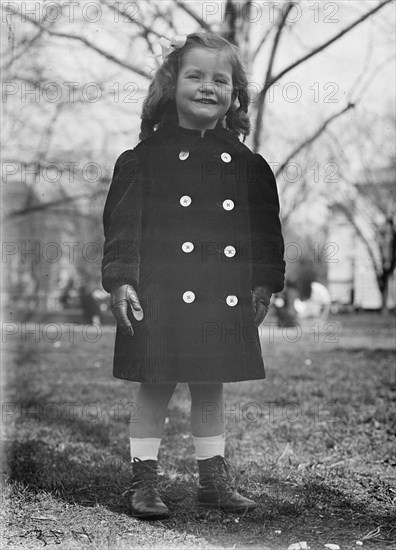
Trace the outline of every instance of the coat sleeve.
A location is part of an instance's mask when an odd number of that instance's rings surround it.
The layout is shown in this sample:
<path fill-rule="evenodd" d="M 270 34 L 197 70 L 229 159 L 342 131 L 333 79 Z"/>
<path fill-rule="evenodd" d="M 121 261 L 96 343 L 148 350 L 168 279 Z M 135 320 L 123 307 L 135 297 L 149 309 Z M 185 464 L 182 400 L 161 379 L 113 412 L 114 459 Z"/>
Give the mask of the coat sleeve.
<path fill-rule="evenodd" d="M 251 258 L 252 262 L 252 290 L 257 286 L 267 286 L 273 293 L 283 290 L 285 279 L 284 242 L 279 215 L 280 209 L 276 180 L 270 167 L 261 155 L 254 153 L 249 167 L 248 190 L 249 211 L 252 252 Z"/>
<path fill-rule="evenodd" d="M 127 150 L 118 157 L 115 165 L 112 180 L 104 208 L 103 219 L 105 242 L 102 263 L 102 284 L 104 289 L 109 292 L 116 286 L 124 284 L 139 285 L 139 277 L 140 253 L 139 251 L 142 210 L 142 177 L 137 154 L 132 150 Z"/>

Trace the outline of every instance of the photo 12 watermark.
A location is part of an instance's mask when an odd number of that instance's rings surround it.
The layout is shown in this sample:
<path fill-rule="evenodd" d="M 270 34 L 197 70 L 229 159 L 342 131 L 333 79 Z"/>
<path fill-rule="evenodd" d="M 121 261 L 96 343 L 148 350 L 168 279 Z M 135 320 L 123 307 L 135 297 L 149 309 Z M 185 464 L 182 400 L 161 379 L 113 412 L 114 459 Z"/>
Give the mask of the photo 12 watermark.
<path fill-rule="evenodd" d="M 227 402 L 223 402 L 220 404 L 212 402 L 205 402 L 202 407 L 202 423 L 210 422 L 211 418 L 220 415 L 222 422 L 231 421 L 238 423 L 244 422 L 251 423 L 263 422 L 267 423 L 283 421 L 293 424 L 302 421 L 304 417 L 310 417 L 316 423 L 332 423 L 340 421 L 337 415 L 338 408 L 337 404 L 328 402 L 324 403 L 303 404 L 292 402 L 284 403 L 273 401 L 250 401 L 248 402 L 238 401 L 233 403 Z"/>
<path fill-rule="evenodd" d="M 2 405 L 2 424 L 31 423 L 39 423 L 56 424 L 77 422 L 83 420 L 93 424 L 104 422 L 138 423 L 140 409 L 138 403 L 131 401 L 106 402 L 102 401 L 50 401 L 42 403 L 24 404 L 17 401 L 4 401 Z M 231 421 L 237 423 L 272 423 L 282 421 L 292 424 L 302 421 L 308 417 L 316 423 L 335 423 L 339 421 L 338 414 L 339 407 L 336 403 L 330 402 L 299 403 L 293 402 L 261 401 L 212 402 L 208 401 L 202 404 L 201 417 L 203 423 L 210 422 L 212 417 L 220 415 L 222 422 Z"/>
<path fill-rule="evenodd" d="M 80 103 L 95 104 L 102 100 L 114 103 L 136 104 L 144 100 L 147 90 L 143 85 L 136 82 L 121 82 L 117 81 L 103 82 L 90 81 L 86 82 L 72 81 L 40 81 L 35 83 L 19 81 L 2 81 L 2 103 L 6 104 L 16 99 L 22 104 L 33 103 L 66 103 L 71 104 Z M 279 104 L 284 103 L 296 104 L 303 100 L 311 100 L 315 103 L 322 103 L 326 104 L 339 103 L 343 98 L 339 85 L 336 81 L 322 82 L 315 81 L 311 83 L 306 81 L 302 83 L 294 81 L 287 82 L 283 81 L 270 81 L 265 100 L 269 104 L 275 103 Z M 260 101 L 264 84 L 250 80 L 247 85 L 247 90 L 251 106 Z M 233 87 L 227 84 L 222 93 L 231 98 L 235 92 Z M 203 81 L 203 84 L 214 84 L 209 81 Z M 156 69 L 150 68 L 151 73 Z"/>
<path fill-rule="evenodd" d="M 108 3 L 92 0 L 81 1 L 73 0 L 69 0 L 66 2 L 59 0 L 51 0 L 43 1 L 31 0 L 19 1 L 5 0 L 2 4 L 2 23 L 9 23 L 12 21 L 17 21 L 21 23 L 54 24 L 59 22 L 66 23 L 70 23 L 81 22 L 94 24 L 105 21 L 116 23 L 136 23 L 141 21 L 141 15 L 138 2 L 121 2 L 119 1 Z"/>
<path fill-rule="evenodd" d="M 95 241 L 84 242 L 78 241 L 50 241 L 22 239 L 18 241 L 2 241 L 1 260 L 3 264 L 18 262 L 20 264 L 38 264 L 45 263 L 52 264 L 60 262 L 75 264 L 79 262 L 85 262 L 93 264 L 101 263 L 104 253 L 103 244 Z M 184 245 L 183 251 L 198 257 L 200 263 L 205 264 L 210 262 L 230 264 L 234 263 L 261 264 L 264 266 L 280 256 L 280 250 L 278 245 L 272 242 L 251 242 L 247 243 L 235 242 L 231 245 L 226 242 L 214 241 L 207 241 L 194 244 L 187 241 L 180 244 L 180 248 Z M 315 242 L 310 245 L 307 251 L 297 242 L 291 241 L 284 244 L 284 260 L 290 263 L 297 263 L 303 258 L 309 257 L 315 263 L 339 263 L 340 246 L 335 242 Z M 113 247 L 108 253 L 113 261 L 122 260 L 127 254 L 131 257 L 138 256 L 138 250 L 137 243 L 125 242 Z"/>
<path fill-rule="evenodd" d="M 339 23 L 338 15 L 340 10 L 340 2 L 323 2 L 306 0 L 303 7 L 299 2 L 288 3 L 277 1 L 254 1 L 250 2 L 238 1 L 233 2 L 232 7 L 234 16 L 243 21 L 250 23 L 273 24 L 278 19 L 283 18 L 288 25 L 296 24 L 303 19 L 309 19 L 315 23 L 323 22 L 324 23 L 334 24 Z M 226 21 L 227 9 L 229 9 L 228 3 L 225 1 L 201 1 L 201 16 L 204 22 L 208 24 L 214 24 Z"/>
<path fill-rule="evenodd" d="M 279 326 L 277 321 L 266 320 L 258 327 L 253 321 L 250 323 L 222 323 L 211 321 L 204 322 L 201 326 L 201 343 L 210 345 L 214 343 L 218 343 L 226 345 L 245 343 L 257 343 L 257 331 L 259 327 L 259 339 L 263 344 L 270 343 L 281 341 L 291 345 L 301 341 L 310 341 L 316 344 L 339 344 L 339 339 L 340 327 L 337 322 L 313 321 L 307 325 L 302 325 L 296 322 L 291 326 Z"/>

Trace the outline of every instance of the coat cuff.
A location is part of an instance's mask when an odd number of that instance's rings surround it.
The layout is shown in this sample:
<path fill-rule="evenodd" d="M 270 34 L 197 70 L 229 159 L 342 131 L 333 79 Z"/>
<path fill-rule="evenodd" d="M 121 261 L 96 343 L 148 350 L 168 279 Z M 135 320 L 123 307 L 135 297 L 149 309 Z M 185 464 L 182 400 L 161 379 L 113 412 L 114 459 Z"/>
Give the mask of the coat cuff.
<path fill-rule="evenodd" d="M 256 286 L 265 286 L 273 293 L 281 292 L 284 288 L 285 282 L 285 278 L 284 271 L 280 269 L 272 269 L 268 267 L 255 267 L 252 271 L 252 281 L 251 285 L 253 291 Z"/>
<path fill-rule="evenodd" d="M 129 263 L 124 263 L 120 261 L 118 262 L 112 263 L 103 268 L 102 273 L 102 287 L 109 293 L 115 288 L 124 284 L 130 284 L 136 288 L 139 284 L 139 262 Z"/>

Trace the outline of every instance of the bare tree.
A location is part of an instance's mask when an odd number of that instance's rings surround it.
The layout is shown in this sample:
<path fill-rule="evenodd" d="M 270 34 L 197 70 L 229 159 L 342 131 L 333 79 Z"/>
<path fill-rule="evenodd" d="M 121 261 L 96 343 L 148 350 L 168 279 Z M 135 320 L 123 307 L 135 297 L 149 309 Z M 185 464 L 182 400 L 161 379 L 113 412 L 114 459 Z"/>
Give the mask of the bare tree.
<path fill-rule="evenodd" d="M 323 52 L 333 43 L 340 40 L 352 30 L 385 7 L 392 0 L 382 0 L 358 16 L 349 24 L 299 58 L 291 62 L 278 72 L 274 72 L 274 64 L 281 47 L 282 37 L 289 26 L 287 18 L 293 8 L 300 3 L 288 0 L 285 5 L 275 8 L 275 23 L 269 25 L 260 38 L 258 46 L 253 49 L 250 42 L 252 28 L 251 17 L 252 1 L 245 0 L 242 10 L 239 3 L 234 0 L 227 0 L 225 12 L 220 32 L 241 48 L 246 63 L 254 62 L 265 44 L 270 48 L 270 57 L 266 68 L 262 87 L 254 106 L 255 124 L 253 138 L 253 150 L 257 151 L 261 149 L 262 131 L 265 109 L 265 100 L 271 87 L 289 73 L 315 56 Z M 144 39 L 151 54 L 154 54 L 154 43 L 161 35 L 155 28 L 155 19 L 166 25 L 170 34 L 179 32 L 176 12 L 185 14 L 202 30 L 211 31 L 213 25 L 208 24 L 188 3 L 181 0 L 174 0 L 174 10 L 162 7 L 161 3 L 153 1 L 137 2 L 139 17 L 131 14 L 125 6 L 105 0 L 101 0 L 100 4 L 107 13 L 116 13 L 118 18 L 130 22 L 126 38 L 133 43 L 139 39 Z M 24 15 L 25 20 L 32 25 L 31 37 L 24 36 L 20 43 L 5 54 L 4 66 L 9 68 L 26 52 L 26 48 L 49 37 L 52 43 L 59 41 L 77 43 L 90 50 L 115 65 L 142 77 L 148 83 L 150 79 L 150 72 L 115 52 L 109 50 L 89 39 L 83 34 L 84 22 L 79 25 L 74 25 L 75 30 L 69 32 L 57 29 L 57 24 L 50 20 L 42 20 Z M 302 150 L 320 137 L 333 121 L 355 106 L 358 99 L 350 97 L 345 105 L 338 113 L 330 115 L 322 121 L 314 132 L 306 136 L 288 153 L 277 171 L 277 176 L 290 160 L 297 157 Z M 18 7 L 2 6 L 9 18 L 12 11 L 18 15 Z M 24 75 L 14 74 L 14 78 L 25 79 Z M 299 197 L 305 197 L 300 192 Z"/>
<path fill-rule="evenodd" d="M 354 149 L 357 154 L 353 156 L 359 160 L 359 169 L 350 169 L 347 157 L 340 169 L 340 181 L 336 189 L 329 194 L 329 204 L 341 211 L 354 229 L 358 237 L 366 249 L 372 264 L 382 298 L 382 310 L 386 312 L 390 281 L 394 273 L 396 265 L 396 216 L 395 193 L 396 164 L 394 156 L 384 146 L 384 142 L 395 143 L 395 116 L 393 112 L 384 117 L 386 121 L 376 118 L 367 118 L 359 122 L 355 129 L 345 128 L 343 133 L 348 136 L 351 156 Z M 388 121 L 389 135 L 383 135 L 382 128 Z"/>
<path fill-rule="evenodd" d="M 261 151 L 263 144 L 263 121 L 270 113 L 266 103 L 270 89 L 287 75 L 310 63 L 313 58 L 322 54 L 333 44 L 344 39 L 351 31 L 371 18 L 377 17 L 392 0 L 371 2 L 355 12 L 351 22 L 295 59 L 290 59 L 283 68 L 275 70 L 275 64 L 284 48 L 286 35 L 293 31 L 287 18 L 301 3 L 289 0 L 282 5 L 274 4 L 274 19 L 260 30 L 262 36 L 254 36 L 252 27 L 254 3 L 249 1 L 226 0 L 224 16 L 220 23 L 208 22 L 194 3 L 182 0 L 165 3 L 158 0 L 137 1 L 133 3 L 137 10 L 131 11 L 131 3 L 122 3 L 100 0 L 101 18 L 101 29 L 107 30 L 112 39 L 107 42 L 87 32 L 87 23 L 81 15 L 76 15 L 72 22 L 67 18 L 67 9 L 73 3 L 65 2 L 55 8 L 63 11 L 59 17 L 35 17 L 23 13 L 23 7 L 14 3 L 1 5 L 10 35 L 9 48 L 3 51 L 2 67 L 7 71 L 7 82 L 38 87 L 45 86 L 50 78 L 47 67 L 52 48 L 69 48 L 99 62 L 100 70 L 92 69 L 95 81 L 104 95 L 109 95 L 108 113 L 121 114 L 117 121 L 131 115 L 128 103 L 110 104 L 112 92 L 107 85 L 115 77 L 126 82 L 131 74 L 138 84 L 139 91 L 143 92 L 150 82 L 152 70 L 145 62 L 146 55 L 155 56 L 157 52 L 155 44 L 162 35 L 184 34 L 186 29 L 220 32 L 240 48 L 244 62 L 248 69 L 259 66 L 265 48 L 270 54 L 261 74 L 261 87 L 252 108 L 255 123 L 252 139 L 254 151 Z M 79 101 L 68 102 L 62 99 L 50 104 L 35 105 L 33 101 L 22 106 L 28 116 L 21 116 L 18 96 L 13 96 L 5 105 L 5 112 L 10 114 L 8 131 L 11 139 L 7 140 L 6 161 L 20 161 L 27 166 L 34 165 L 38 171 L 52 158 L 94 159 L 97 152 L 90 149 L 90 139 L 85 139 L 86 147 L 69 144 L 61 151 L 59 137 L 64 130 L 65 120 L 73 120 L 80 129 L 81 113 Z M 355 87 L 350 90 L 344 105 L 337 112 L 324 110 L 315 128 L 302 132 L 298 143 L 284 147 L 283 157 L 275 172 L 278 177 L 292 160 L 298 160 L 304 168 L 302 179 L 293 185 L 281 187 L 284 221 L 288 220 L 301 203 L 307 199 L 310 187 L 307 176 L 312 157 L 344 115 L 359 104 L 367 88 L 367 71 L 357 78 Z M 112 168 L 104 163 L 104 172 L 93 184 L 81 178 L 71 187 L 67 181 L 67 170 L 56 188 L 52 188 L 41 201 L 20 205 L 10 213 L 10 218 L 19 219 L 32 213 L 62 211 L 85 220 L 93 219 L 87 205 L 104 194 Z M 122 133 L 111 119 L 103 129 L 102 159 L 110 156 L 111 138 Z M 136 50 L 138 44 L 142 52 L 141 59 L 129 53 Z M 67 80 L 67 76 L 63 77 L 62 67 L 57 67 L 57 78 Z M 378 63 L 371 72 L 371 78 L 380 67 Z M 18 24 L 22 17 L 26 25 Z M 126 24 L 114 26 L 117 21 Z M 76 85 L 75 92 L 82 91 Z M 92 231 L 96 230 L 92 221 Z"/>

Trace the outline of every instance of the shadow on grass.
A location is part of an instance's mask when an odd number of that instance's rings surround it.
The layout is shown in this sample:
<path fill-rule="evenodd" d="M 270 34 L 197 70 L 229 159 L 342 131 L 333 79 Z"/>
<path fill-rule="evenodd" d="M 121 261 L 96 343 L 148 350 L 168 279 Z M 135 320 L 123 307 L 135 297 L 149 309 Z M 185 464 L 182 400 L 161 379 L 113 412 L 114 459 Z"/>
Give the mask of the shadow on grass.
<path fill-rule="evenodd" d="M 66 448 L 60 452 L 38 438 L 25 441 L 15 441 L 10 444 L 7 451 L 9 481 L 20 483 L 33 493 L 41 491 L 49 492 L 57 498 L 73 504 L 91 507 L 99 504 L 113 512 L 125 514 L 129 514 L 125 498 L 121 495 L 127 490 L 130 483 L 131 475 L 128 463 L 122 459 L 107 462 L 94 455 L 89 462 L 81 460 L 72 449 Z M 325 480 L 319 481 L 314 478 L 291 482 L 282 479 L 282 473 L 263 469 L 253 461 L 245 471 L 235 473 L 235 483 L 238 490 L 255 498 L 259 505 L 258 509 L 244 517 L 245 522 L 262 524 L 263 520 L 277 524 L 286 520 L 291 531 L 303 522 L 304 516 L 322 516 L 322 523 L 326 523 L 326 513 L 334 526 L 340 518 L 342 522 L 347 515 L 359 523 L 360 518 L 365 525 L 392 524 L 391 514 L 377 514 L 373 508 L 355 499 L 353 493 L 347 493 L 330 485 Z M 182 526 L 188 520 L 200 520 L 211 515 L 211 521 L 223 520 L 227 515 L 220 511 L 201 511 L 196 504 L 196 478 L 188 467 L 182 463 L 171 475 L 161 476 L 160 489 L 173 514 L 173 519 Z M 173 523 L 172 528 L 179 527 Z"/>
<path fill-rule="evenodd" d="M 99 503 L 116 512 L 122 512 L 126 511 L 125 505 L 120 504 L 120 494 L 127 488 L 130 477 L 127 471 L 111 463 L 100 463 L 99 461 L 87 463 L 76 456 L 75 450 L 66 448 L 61 451 L 57 451 L 48 444 L 40 440 L 34 439 L 23 442 L 13 441 L 7 449 L 8 476 L 10 481 L 20 482 L 33 491 L 44 491 L 52 493 L 55 497 L 60 498 L 70 503 L 88 506 L 94 506 Z"/>
<path fill-rule="evenodd" d="M 188 414 L 177 408 L 167 428 L 168 443 L 161 451 L 168 473 L 160 481 L 160 489 L 172 512 L 171 518 L 161 523 L 167 529 L 177 529 L 180 533 L 193 532 L 223 546 L 233 537 L 244 546 L 247 535 L 258 541 L 267 538 L 269 529 L 281 528 L 283 533 L 295 537 L 300 533 L 304 538 L 314 524 L 331 534 L 337 531 L 350 534 L 350 529 L 366 533 L 379 525 L 393 525 L 390 513 L 392 495 L 385 496 L 385 487 L 375 487 L 376 495 L 388 500 L 376 503 L 374 494 L 368 494 L 368 487 L 362 487 L 363 478 L 354 479 L 349 471 L 300 470 L 271 464 L 261 465 L 251 461 L 234 471 L 238 490 L 257 501 L 260 507 L 236 522 L 223 512 L 200 510 L 196 504 L 196 465 L 189 449 L 184 458 L 180 458 L 183 434 L 188 430 Z M 6 450 L 8 480 L 24 486 L 32 494 L 44 491 L 65 502 L 91 508 L 99 504 L 113 513 L 130 515 L 123 495 L 130 485 L 131 477 L 128 452 L 124 445 L 126 424 L 112 422 L 92 422 L 85 416 L 76 416 L 71 420 L 67 418 L 35 418 L 32 413 L 32 428 L 15 414 L 9 418 L 15 423 L 15 438 L 9 442 Z M 38 355 L 22 348 L 16 362 L 12 382 L 13 395 L 18 396 L 12 404 L 17 411 L 50 411 L 51 404 L 71 401 L 77 399 L 83 400 L 80 387 L 69 382 L 57 385 L 52 366 Z M 340 370 L 343 392 L 337 393 L 338 399 L 349 400 L 348 370 Z M 289 372 L 289 380 L 302 372 Z M 380 360 L 373 354 L 370 364 Z M 305 394 L 296 392 L 296 400 Z M 361 390 L 360 399 L 363 403 L 365 398 Z M 103 388 L 98 386 L 96 397 Z M 296 432 L 296 437 L 307 432 Z M 373 484 L 369 476 L 364 479 Z M 345 424 L 350 420 L 341 418 Z M 70 371 L 70 381 L 74 372 Z M 337 359 L 342 364 L 342 357 Z"/>

